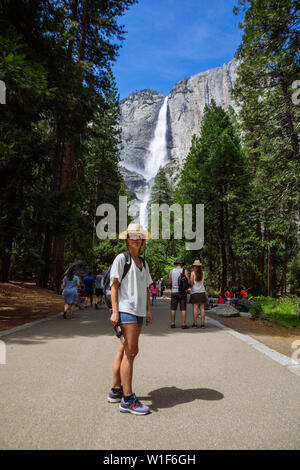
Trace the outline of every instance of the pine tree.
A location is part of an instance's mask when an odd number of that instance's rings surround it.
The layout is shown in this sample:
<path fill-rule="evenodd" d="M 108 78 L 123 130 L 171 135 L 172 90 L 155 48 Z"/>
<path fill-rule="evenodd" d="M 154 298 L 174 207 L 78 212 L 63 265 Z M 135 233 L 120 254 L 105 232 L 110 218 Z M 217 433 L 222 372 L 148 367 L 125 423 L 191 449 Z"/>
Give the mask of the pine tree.
<path fill-rule="evenodd" d="M 245 18 L 241 26 L 244 31 L 243 42 L 238 52 L 239 65 L 237 69 L 237 79 L 235 87 L 235 97 L 240 106 L 239 117 L 243 131 L 243 140 L 248 153 L 256 200 L 256 219 L 257 233 L 259 240 L 260 251 L 257 255 L 260 274 L 267 277 L 267 291 L 269 295 L 285 283 L 287 264 L 295 248 L 295 236 L 296 230 L 295 221 L 299 216 L 300 194 L 297 175 L 300 169 L 297 130 L 300 112 L 299 108 L 292 103 L 292 85 L 299 75 L 299 12 L 296 1 L 290 0 L 243 0 L 239 2 L 240 7 L 245 9 Z"/>

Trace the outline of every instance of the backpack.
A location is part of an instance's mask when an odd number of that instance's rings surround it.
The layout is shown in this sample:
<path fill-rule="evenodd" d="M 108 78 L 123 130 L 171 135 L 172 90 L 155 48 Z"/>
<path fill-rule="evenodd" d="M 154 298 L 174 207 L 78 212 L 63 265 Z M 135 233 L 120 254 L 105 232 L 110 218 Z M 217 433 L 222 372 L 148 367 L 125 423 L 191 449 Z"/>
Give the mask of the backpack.
<path fill-rule="evenodd" d="M 131 255 L 126 250 L 123 254 L 125 258 L 125 264 L 121 282 L 127 274 L 131 266 L 132 260 Z M 111 268 L 111 264 L 105 272 L 103 276 L 104 294 L 110 287 L 110 274 Z M 141 257 L 139 257 L 143 264 L 143 267 L 145 267 L 145 260 Z"/>
<path fill-rule="evenodd" d="M 181 292 L 186 293 L 186 292 L 189 288 L 189 284 L 187 279 L 185 275 L 185 269 L 183 269 L 181 274 L 180 275 L 178 279 L 178 284 L 179 292 Z"/>

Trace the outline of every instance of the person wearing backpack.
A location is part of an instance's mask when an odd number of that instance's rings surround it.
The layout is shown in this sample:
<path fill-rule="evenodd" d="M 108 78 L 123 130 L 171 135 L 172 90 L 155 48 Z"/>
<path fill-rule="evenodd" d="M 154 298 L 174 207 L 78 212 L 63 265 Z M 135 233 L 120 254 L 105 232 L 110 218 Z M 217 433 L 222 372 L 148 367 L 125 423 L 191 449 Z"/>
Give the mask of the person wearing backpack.
<path fill-rule="evenodd" d="M 132 389 L 133 364 L 138 352 L 138 344 L 144 318 L 146 318 L 146 326 L 152 325 L 152 313 L 148 285 L 153 283 L 147 262 L 141 258 L 140 254 L 151 234 L 143 229 L 139 224 L 129 224 L 127 230 L 119 235 L 120 239 L 126 240 L 128 252 L 120 253 L 115 259 L 110 270 L 110 277 L 112 312 L 110 320 L 114 327 L 120 325 L 122 334 L 119 348 L 113 363 L 113 383 L 107 400 L 111 403 L 120 403 L 120 412 L 138 415 L 144 415 L 149 413 L 150 409 L 139 401 Z M 123 275 L 126 268 L 126 276 Z"/>
<path fill-rule="evenodd" d="M 171 287 L 171 324 L 171 328 L 175 328 L 175 322 L 176 312 L 178 304 L 180 304 L 180 307 L 182 319 L 182 329 L 187 329 L 188 327 L 186 324 L 186 315 L 187 295 L 187 291 L 189 287 L 189 279 L 188 272 L 183 267 L 183 263 L 180 259 L 174 262 L 175 268 L 172 269 L 169 274 L 169 283 Z"/>

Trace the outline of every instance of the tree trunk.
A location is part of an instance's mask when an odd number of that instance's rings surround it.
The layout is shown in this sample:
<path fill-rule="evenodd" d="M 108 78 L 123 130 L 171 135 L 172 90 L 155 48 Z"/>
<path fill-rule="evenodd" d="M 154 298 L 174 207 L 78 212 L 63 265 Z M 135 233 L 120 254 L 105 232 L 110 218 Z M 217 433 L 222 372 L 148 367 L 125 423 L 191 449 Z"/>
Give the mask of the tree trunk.
<path fill-rule="evenodd" d="M 269 243 L 268 244 L 268 254 L 267 273 L 267 296 L 273 297 L 272 296 L 272 276 L 271 257 L 271 251 Z"/>
<path fill-rule="evenodd" d="M 64 192 L 68 186 L 68 185 L 71 180 L 74 157 L 76 137 L 76 131 L 74 127 L 71 132 L 71 135 L 67 142 L 65 154 L 65 162 L 62 176 L 61 187 Z M 65 234 L 61 232 L 55 239 L 54 245 L 53 276 L 56 287 L 60 284 L 63 272 L 64 264 L 64 256 Z M 85 0 L 83 8 L 83 16 L 79 46 L 79 51 L 78 62 L 83 61 L 85 57 L 86 39 L 89 26 L 89 16 L 90 0 Z M 78 107 L 78 102 L 73 106 L 72 115 L 76 114 Z M 77 2 L 75 0 L 73 4 L 73 14 L 76 14 Z M 69 53 L 73 52 L 70 49 L 74 47 L 72 42 L 69 44 Z M 80 79 L 81 81 L 81 75 L 79 74 Z"/>
<path fill-rule="evenodd" d="M 224 290 L 227 284 L 227 259 L 226 252 L 225 237 L 224 216 L 224 204 L 222 200 L 219 212 L 219 226 L 220 234 L 221 250 L 222 264 L 222 268 L 221 287 L 222 291 Z"/>
<path fill-rule="evenodd" d="M 37 282 L 37 286 L 40 287 L 46 288 L 48 285 L 49 276 L 51 267 L 51 261 L 52 239 L 52 235 L 51 235 L 48 227 L 46 227 L 44 243 L 42 259 L 43 259 L 43 264 L 40 269 L 38 276 Z"/>
<path fill-rule="evenodd" d="M 8 234 L 9 235 L 4 235 L 2 239 L 0 244 L 2 253 L 1 252 L 0 261 L 0 282 L 8 282 L 9 280 L 9 272 L 11 260 L 11 255 L 13 239 L 12 235 Z"/>
<path fill-rule="evenodd" d="M 281 294 L 282 296 L 286 290 L 286 280 L 287 264 L 289 253 L 289 244 L 287 239 L 286 242 L 286 246 L 285 251 L 283 264 L 283 268 L 282 275 L 279 287 Z"/>
<path fill-rule="evenodd" d="M 292 108 L 293 105 L 291 100 L 291 96 L 289 92 L 288 91 L 288 87 L 284 79 L 281 79 L 281 86 L 284 96 L 285 114 L 289 132 L 289 134 L 291 145 L 293 152 L 293 159 L 297 160 L 298 162 L 299 157 L 298 142 L 298 138 L 297 134 L 295 130 L 293 119 Z"/>
<path fill-rule="evenodd" d="M 233 251 L 230 233 L 229 220 L 228 205 L 227 201 L 224 205 L 225 209 L 225 218 L 226 236 L 228 249 L 229 259 L 231 264 L 231 268 L 232 282 L 235 283 L 236 281 L 236 263 L 235 256 Z"/>

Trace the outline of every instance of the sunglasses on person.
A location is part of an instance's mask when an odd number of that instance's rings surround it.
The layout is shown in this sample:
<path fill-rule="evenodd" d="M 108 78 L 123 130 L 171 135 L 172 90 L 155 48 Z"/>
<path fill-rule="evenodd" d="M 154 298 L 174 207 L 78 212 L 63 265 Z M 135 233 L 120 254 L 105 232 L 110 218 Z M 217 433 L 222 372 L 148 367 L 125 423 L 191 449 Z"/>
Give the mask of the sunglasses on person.
<path fill-rule="evenodd" d="M 129 233 L 128 236 L 128 238 L 133 240 L 144 239 L 144 235 L 141 233 Z"/>

